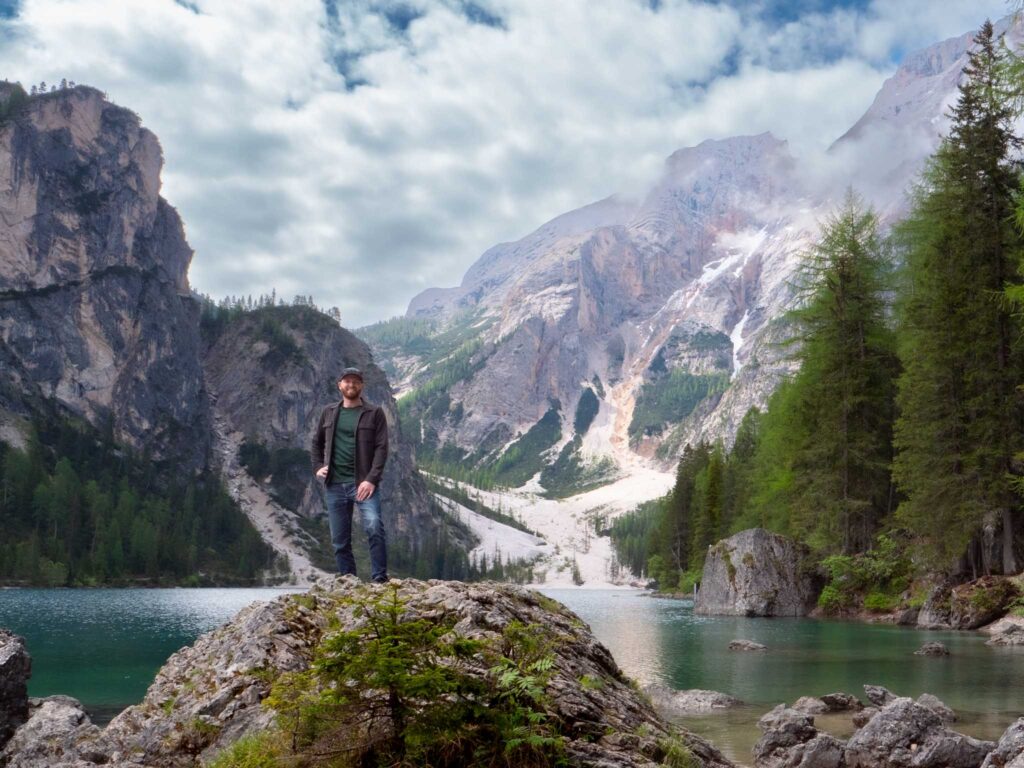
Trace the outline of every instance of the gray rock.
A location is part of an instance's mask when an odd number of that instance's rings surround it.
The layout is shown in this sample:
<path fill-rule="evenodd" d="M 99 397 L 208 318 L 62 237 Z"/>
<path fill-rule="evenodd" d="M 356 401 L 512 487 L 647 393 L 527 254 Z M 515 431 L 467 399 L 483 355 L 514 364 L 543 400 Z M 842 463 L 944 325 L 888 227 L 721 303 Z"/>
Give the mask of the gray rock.
<path fill-rule="evenodd" d="M 792 706 L 792 709 L 812 715 L 817 714 L 823 714 L 829 711 L 828 705 L 822 699 L 808 696 L 800 697 Z"/>
<path fill-rule="evenodd" d="M 981 627 L 997 619 L 1005 614 L 1010 603 L 1019 593 L 1017 586 L 1005 577 L 986 576 L 968 583 L 956 585 L 952 582 L 944 582 L 933 588 L 918 619 L 918 625 L 930 629 L 952 628 L 969 630 Z"/>
<path fill-rule="evenodd" d="M 866 724 L 880 711 L 878 707 L 870 706 L 862 709 L 862 710 L 855 712 L 852 718 L 853 725 L 857 728 L 861 728 Z"/>
<path fill-rule="evenodd" d="M 915 655 L 939 657 L 949 656 L 950 653 L 947 647 L 943 644 L 939 642 L 929 642 L 924 644 L 921 648 L 914 652 Z"/>
<path fill-rule="evenodd" d="M 813 578 L 801 571 L 800 564 L 804 552 L 796 543 L 785 537 L 757 528 L 744 531 L 721 541 L 709 548 L 694 609 L 695 613 L 705 615 L 780 616 L 803 616 L 813 607 L 817 595 Z"/>
<path fill-rule="evenodd" d="M 993 647 L 1024 645 L 1024 626 L 1017 624 L 1008 624 L 1002 631 L 992 636 L 985 644 Z"/>
<path fill-rule="evenodd" d="M 735 639 L 729 643 L 728 648 L 729 650 L 738 651 L 753 651 L 755 652 L 767 650 L 767 646 L 753 641 L 742 639 Z"/>
<path fill-rule="evenodd" d="M 857 711 L 864 709 L 864 705 L 853 695 L 841 692 L 827 694 L 820 697 L 822 702 L 826 705 L 828 713 L 836 712 Z"/>
<path fill-rule="evenodd" d="M 1024 717 L 1020 717 L 1009 726 L 1000 738 L 994 749 L 987 755 L 981 768 L 1024 768 Z"/>
<path fill-rule="evenodd" d="M 957 717 L 954 711 L 939 699 L 933 695 L 928 693 L 923 693 L 917 698 L 916 703 L 927 708 L 939 716 L 944 724 L 949 724 L 956 721 Z"/>
<path fill-rule="evenodd" d="M 0 629 L 0 749 L 4 746 L 13 734 L 16 728 L 27 721 L 29 713 L 29 704 L 27 684 L 31 674 L 31 658 L 25 648 L 24 639 L 4 629 Z"/>
<path fill-rule="evenodd" d="M 881 686 L 865 684 L 864 687 L 866 697 L 871 703 L 879 707 L 883 707 L 897 698 L 887 689 Z"/>
<path fill-rule="evenodd" d="M 698 689 L 678 691 L 665 686 L 655 685 L 646 687 L 644 690 L 651 699 L 656 709 L 672 714 L 693 713 L 703 713 L 719 711 L 744 704 L 740 699 L 721 692 Z"/>
<path fill-rule="evenodd" d="M 817 732 L 812 715 L 779 705 L 759 720 L 758 725 L 764 733 L 753 749 L 755 768 L 841 768 L 844 764 L 844 748 L 842 743 L 830 735 Z"/>
<path fill-rule="evenodd" d="M 93 725 L 79 702 L 68 696 L 55 696 L 35 701 L 30 717 L 26 723 L 19 727 L 0 754 L 0 764 L 10 768 L 48 768 L 66 762 L 76 765 L 76 761 L 96 762 L 95 757 L 106 763 L 108 759 L 96 743 L 101 730 Z"/>
<path fill-rule="evenodd" d="M 850 738 L 846 747 L 846 763 L 849 768 L 977 768 L 995 745 L 991 742 L 980 741 L 948 729 L 936 713 L 908 698 L 898 698 L 886 705 Z"/>

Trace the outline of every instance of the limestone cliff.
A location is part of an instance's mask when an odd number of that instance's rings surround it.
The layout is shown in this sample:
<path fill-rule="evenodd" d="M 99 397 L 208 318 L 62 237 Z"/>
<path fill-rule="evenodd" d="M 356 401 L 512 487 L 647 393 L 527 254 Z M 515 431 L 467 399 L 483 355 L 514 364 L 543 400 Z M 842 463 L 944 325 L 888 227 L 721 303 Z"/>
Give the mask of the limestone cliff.
<path fill-rule="evenodd" d="M 82 86 L 30 98 L 27 103 L 0 123 L 0 407 L 24 413 L 33 402 L 53 401 L 98 426 L 111 429 L 116 439 L 157 459 L 169 459 L 188 472 L 204 465 L 209 445 L 210 421 L 201 368 L 197 302 L 189 295 L 187 272 L 192 255 L 176 211 L 159 195 L 162 158 L 159 142 L 131 111 L 109 103 L 99 91 Z M 0 86 L 0 99 L 10 99 L 13 86 Z"/>

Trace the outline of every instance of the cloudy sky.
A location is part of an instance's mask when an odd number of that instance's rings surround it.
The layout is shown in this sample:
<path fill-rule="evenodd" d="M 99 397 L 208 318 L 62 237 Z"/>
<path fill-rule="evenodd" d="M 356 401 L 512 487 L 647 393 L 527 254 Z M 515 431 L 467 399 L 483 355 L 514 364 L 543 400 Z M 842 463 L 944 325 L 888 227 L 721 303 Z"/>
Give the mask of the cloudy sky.
<path fill-rule="evenodd" d="M 975 28 L 1009 12 L 1004 0 L 275 0 L 0 0 L 0 76 L 27 84 L 67 79 L 104 89 L 110 99 L 137 112 L 164 147 L 163 195 L 180 211 L 195 255 L 190 274 L 194 288 L 217 297 L 232 294 L 311 294 L 319 305 L 340 307 L 345 325 L 353 327 L 403 313 L 411 296 L 428 287 L 457 285 L 467 267 L 490 245 L 519 238 L 556 215 L 617 192 L 637 193 L 654 178 L 667 154 L 705 139 L 771 131 L 807 156 L 826 146 L 855 122 L 904 53 Z"/>

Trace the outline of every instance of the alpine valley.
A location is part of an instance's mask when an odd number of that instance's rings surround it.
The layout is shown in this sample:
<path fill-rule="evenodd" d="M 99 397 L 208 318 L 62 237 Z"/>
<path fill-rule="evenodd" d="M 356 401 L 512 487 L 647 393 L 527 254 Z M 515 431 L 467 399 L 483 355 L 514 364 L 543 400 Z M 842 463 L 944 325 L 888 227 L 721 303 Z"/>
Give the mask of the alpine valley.
<path fill-rule="evenodd" d="M 701 440 L 732 442 L 747 410 L 762 406 L 794 364 L 778 343 L 787 337 L 786 313 L 797 302 L 793 275 L 849 184 L 862 192 L 888 226 L 907 211 L 906 191 L 943 137 L 972 39 L 969 33 L 907 56 L 859 121 L 821 156 L 797 156 L 782 138 L 764 134 L 712 140 L 672 153 L 655 183 L 638 199 L 613 196 L 556 217 L 519 241 L 492 246 L 471 266 L 458 287 L 429 289 L 411 300 L 406 316 L 350 332 L 305 299 L 285 304 L 273 296 L 215 301 L 193 292 L 186 277 L 193 256 L 177 213 L 160 195 L 161 148 L 136 115 L 86 85 L 29 95 L 18 85 L 0 84 L 0 446 L 8 469 L 0 514 L 9 535 L 0 544 L 0 581 L 20 584 L 173 583 L 284 580 L 304 585 L 330 565 L 318 486 L 310 475 L 306 445 L 320 408 L 334 397 L 333 375 L 348 364 L 367 370 L 367 395 L 387 409 L 394 448 L 384 489 L 385 506 L 402 513 L 387 517 L 397 573 L 464 578 L 485 575 L 594 584 L 628 581 L 631 575 L 615 566 L 606 528 L 613 517 L 667 491 L 683 447 Z M 1021 30 L 996 25 L 1015 45 Z"/>

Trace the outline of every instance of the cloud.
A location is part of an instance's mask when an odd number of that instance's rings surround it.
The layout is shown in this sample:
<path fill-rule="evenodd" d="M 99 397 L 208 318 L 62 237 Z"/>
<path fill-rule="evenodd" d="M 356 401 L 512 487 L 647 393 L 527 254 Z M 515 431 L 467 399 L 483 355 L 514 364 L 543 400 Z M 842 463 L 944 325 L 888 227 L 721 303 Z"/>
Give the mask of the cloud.
<path fill-rule="evenodd" d="M 116 102 L 133 109 L 159 137 L 165 152 L 164 195 L 179 209 L 196 255 L 190 275 L 194 287 L 209 294 L 312 294 L 320 305 L 341 307 L 345 324 L 356 326 L 402 312 L 413 295 L 426 287 L 454 285 L 479 254 L 497 242 L 519 238 L 554 216 L 617 192 L 640 193 L 672 151 L 707 139 L 771 131 L 801 153 L 825 148 L 863 113 L 900 54 L 966 31 L 1005 12 L 1004 0 L 918 0 L 697 2 L 689 0 L 356 0 L 188 0 L 25 0 L 17 5 L 0 1 L 0 68 L 6 77 L 27 83 L 71 79 L 101 88 Z"/>

